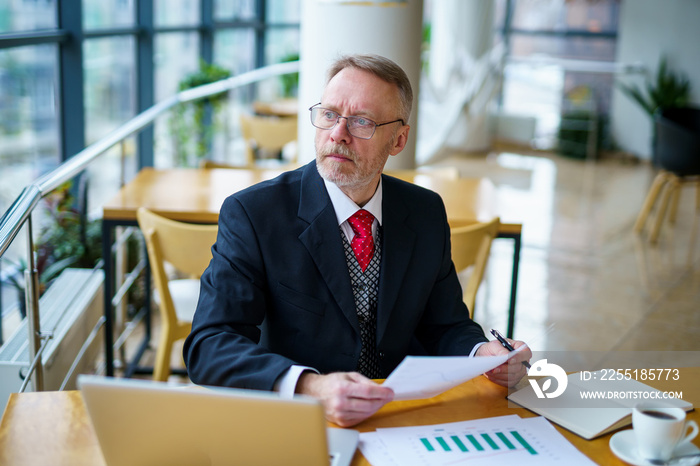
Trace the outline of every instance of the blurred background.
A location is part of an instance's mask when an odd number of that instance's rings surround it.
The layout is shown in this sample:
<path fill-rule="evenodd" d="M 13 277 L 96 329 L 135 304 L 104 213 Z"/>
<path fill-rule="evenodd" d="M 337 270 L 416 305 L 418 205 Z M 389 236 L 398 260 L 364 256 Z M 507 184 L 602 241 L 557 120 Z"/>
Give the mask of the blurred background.
<path fill-rule="evenodd" d="M 0 212 L 4 212 L 24 186 L 150 106 L 175 93 L 185 78 L 200 69 L 200 61 L 214 64 L 233 75 L 299 57 L 303 2 L 298 0 L 3 0 L 0 5 Z M 452 144 L 467 150 L 482 149 L 496 138 L 520 143 L 539 149 L 557 148 L 561 119 L 596 116 L 600 149 L 626 151 L 642 159 L 651 159 L 651 119 L 616 87 L 617 80 L 638 85 L 653 77 L 664 57 L 670 69 L 691 81 L 691 100 L 700 101 L 700 62 L 697 51 L 700 6 L 696 1 L 612 0 L 424 0 L 422 6 L 422 29 L 410 32 L 421 37 L 423 46 L 420 103 L 426 102 L 424 114 L 456 94 L 475 71 L 482 54 L 503 45 L 503 66 L 488 79 L 495 88 L 479 105 L 491 123 L 477 135 L 452 134 Z M 296 95 L 295 84 L 276 79 L 230 95 L 221 133 L 215 139 L 217 157 L 234 163 L 242 157 L 243 145 L 239 139 L 237 112 L 254 100 L 269 100 Z M 155 125 L 151 144 L 136 140 L 128 149 L 133 171 L 142 165 L 171 166 L 176 164 L 166 119 Z M 107 178 L 117 158 L 106 157 L 94 170 Z M 422 120 L 416 131 L 428 142 L 433 131 Z M 320 38 L 333 32 L 333 24 L 314 24 Z M 429 162 L 435 151 L 415 154 L 419 163 Z"/>

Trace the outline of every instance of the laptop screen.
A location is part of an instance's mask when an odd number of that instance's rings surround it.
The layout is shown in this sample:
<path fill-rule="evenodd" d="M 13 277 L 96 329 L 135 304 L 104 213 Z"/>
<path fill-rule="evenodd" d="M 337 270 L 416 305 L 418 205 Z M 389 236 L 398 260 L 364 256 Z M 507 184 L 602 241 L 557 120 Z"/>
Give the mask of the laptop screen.
<path fill-rule="evenodd" d="M 329 449 L 326 423 L 322 407 L 318 401 L 304 396 L 286 401 L 273 393 L 248 390 L 191 386 L 175 386 L 160 382 L 92 376 L 80 376 L 78 383 L 107 466 L 200 465 L 258 464 L 312 465 L 329 465 L 329 453 L 335 457 L 334 464 L 349 464 L 357 444 L 357 432 L 334 428 L 329 430 L 346 432 L 345 444 Z"/>

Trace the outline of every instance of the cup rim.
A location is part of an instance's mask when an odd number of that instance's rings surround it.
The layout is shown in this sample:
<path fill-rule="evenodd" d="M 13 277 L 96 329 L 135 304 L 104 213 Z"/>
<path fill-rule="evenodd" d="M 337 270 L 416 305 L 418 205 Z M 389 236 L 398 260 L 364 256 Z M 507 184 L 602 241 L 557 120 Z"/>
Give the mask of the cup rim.
<path fill-rule="evenodd" d="M 658 403 L 641 402 L 636 404 L 633 409 L 633 411 L 648 418 L 652 418 L 660 421 L 675 422 L 684 421 L 687 415 L 685 411 L 678 407 L 665 405 Z M 650 411 L 661 412 L 673 416 L 674 419 L 667 419 L 651 416 L 644 411 Z"/>

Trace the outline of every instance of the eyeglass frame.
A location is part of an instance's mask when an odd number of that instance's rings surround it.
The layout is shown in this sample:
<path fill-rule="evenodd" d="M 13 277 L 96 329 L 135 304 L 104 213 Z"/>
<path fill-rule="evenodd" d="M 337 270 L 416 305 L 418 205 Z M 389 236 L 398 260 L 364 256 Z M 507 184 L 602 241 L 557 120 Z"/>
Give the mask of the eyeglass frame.
<path fill-rule="evenodd" d="M 339 124 L 339 120 L 342 118 L 346 119 L 346 128 L 351 135 L 360 139 L 367 140 L 371 139 L 374 135 L 377 127 L 378 127 L 398 122 L 405 126 L 405 121 L 401 118 L 389 122 L 381 123 L 377 123 L 372 119 L 355 115 L 345 116 L 340 115 L 338 112 L 324 107 L 317 107 L 323 103 L 319 102 L 309 108 L 311 122 L 314 127 L 323 130 L 332 130 Z M 351 117 L 359 118 L 363 118 L 373 123 L 374 127 L 372 133 L 369 137 L 365 138 L 356 135 L 352 133 L 348 124 Z M 333 126 L 326 128 L 316 126 L 312 117 L 314 109 L 320 109 L 327 110 L 336 114 L 337 114 L 336 121 Z"/>

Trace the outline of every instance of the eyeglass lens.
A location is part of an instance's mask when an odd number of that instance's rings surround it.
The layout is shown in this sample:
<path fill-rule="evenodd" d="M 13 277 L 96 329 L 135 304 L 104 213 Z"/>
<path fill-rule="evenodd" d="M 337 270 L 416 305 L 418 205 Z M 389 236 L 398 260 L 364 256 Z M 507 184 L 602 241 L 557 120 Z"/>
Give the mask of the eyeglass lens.
<path fill-rule="evenodd" d="M 341 118 L 345 118 L 347 122 L 347 127 L 350 134 L 356 137 L 367 139 L 371 138 L 374 133 L 376 126 L 376 122 L 363 117 L 355 116 L 341 117 L 338 113 L 331 110 L 319 107 L 313 107 L 311 110 L 311 121 L 314 126 L 321 129 L 330 129 L 334 128 Z"/>

